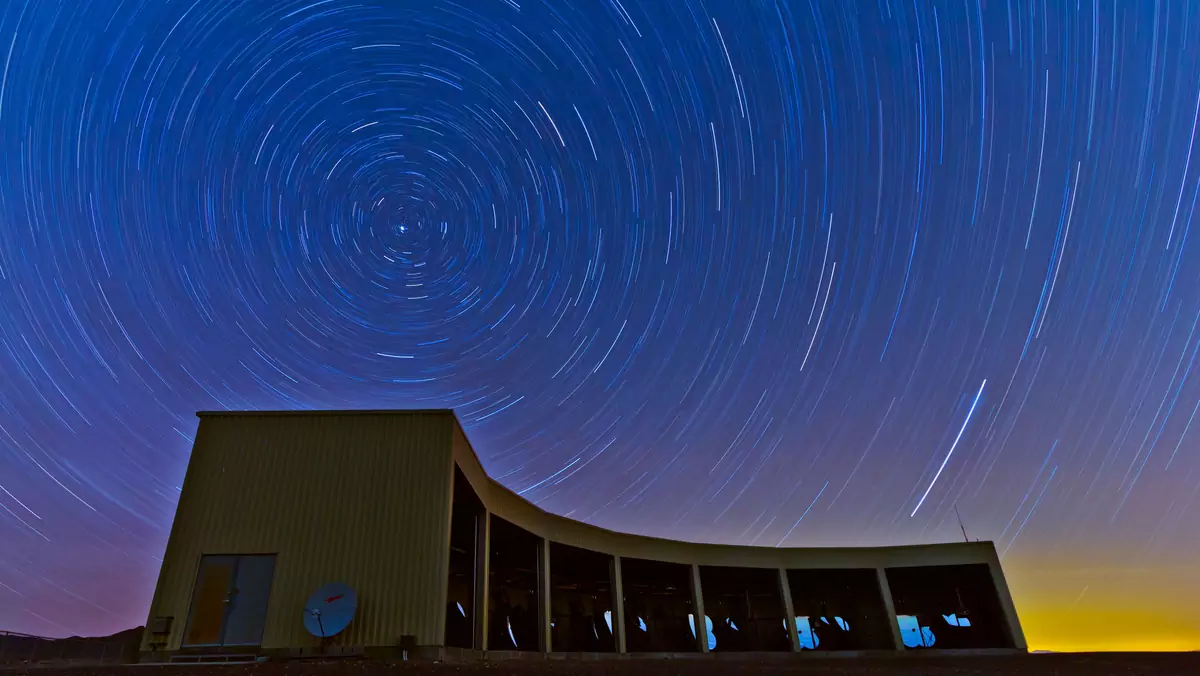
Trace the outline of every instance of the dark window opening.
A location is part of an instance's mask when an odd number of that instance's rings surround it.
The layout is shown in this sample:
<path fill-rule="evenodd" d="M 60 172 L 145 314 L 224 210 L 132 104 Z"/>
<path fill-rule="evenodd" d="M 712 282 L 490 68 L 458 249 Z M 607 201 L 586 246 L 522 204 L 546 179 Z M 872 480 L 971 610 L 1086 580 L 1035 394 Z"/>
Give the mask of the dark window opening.
<path fill-rule="evenodd" d="M 785 617 L 786 612 L 780 591 L 779 570 L 773 569 L 701 566 L 700 571 L 706 621 L 711 620 L 710 651 L 789 651 L 790 646 Z"/>
<path fill-rule="evenodd" d="M 612 556 L 556 543 L 550 543 L 551 617 L 551 648 L 559 652 L 613 652 L 615 648 L 612 606 L 611 577 Z"/>
<path fill-rule="evenodd" d="M 621 564 L 624 607 L 626 646 L 629 652 L 693 652 L 698 650 L 698 644 L 690 627 L 690 619 L 693 612 L 691 570 L 689 565 L 637 559 L 622 558 Z"/>
<path fill-rule="evenodd" d="M 787 572 L 790 591 L 801 650 L 853 650 L 890 649 L 894 646 L 886 608 L 875 569 L 794 569 Z"/>
<path fill-rule="evenodd" d="M 539 560 L 540 538 L 500 518 L 491 516 L 490 586 L 488 636 L 488 650 L 500 650 L 540 651 L 539 638 Z"/>
<path fill-rule="evenodd" d="M 1006 648 L 1013 647 L 1006 620 L 987 564 L 888 568 L 886 571 L 905 648 L 971 649 Z"/>
<path fill-rule="evenodd" d="M 477 543 L 484 516 L 484 508 L 467 479 L 456 465 L 455 472 L 450 538 L 449 573 L 447 589 L 447 606 L 445 612 L 445 645 L 469 649 L 474 647 L 476 569 L 477 565 Z"/>

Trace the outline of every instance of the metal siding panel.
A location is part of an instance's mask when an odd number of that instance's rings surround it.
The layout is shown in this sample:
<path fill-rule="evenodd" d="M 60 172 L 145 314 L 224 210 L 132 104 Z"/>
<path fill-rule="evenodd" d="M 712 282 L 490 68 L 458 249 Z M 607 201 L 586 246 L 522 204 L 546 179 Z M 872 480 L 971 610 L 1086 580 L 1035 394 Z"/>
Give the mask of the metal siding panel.
<path fill-rule="evenodd" d="M 361 602 L 357 617 L 336 642 L 345 645 L 393 645 L 401 635 L 415 635 L 419 644 L 435 644 L 441 637 L 441 578 L 446 576 L 451 478 L 450 440 L 454 422 L 451 413 L 395 413 L 388 415 L 264 415 L 210 416 L 202 417 L 150 616 L 175 616 L 169 649 L 178 649 L 201 553 L 277 553 L 278 559 L 262 643 L 263 648 L 314 646 L 318 641 L 304 632 L 301 621 L 305 599 L 320 584 L 341 580 L 355 586 Z"/>

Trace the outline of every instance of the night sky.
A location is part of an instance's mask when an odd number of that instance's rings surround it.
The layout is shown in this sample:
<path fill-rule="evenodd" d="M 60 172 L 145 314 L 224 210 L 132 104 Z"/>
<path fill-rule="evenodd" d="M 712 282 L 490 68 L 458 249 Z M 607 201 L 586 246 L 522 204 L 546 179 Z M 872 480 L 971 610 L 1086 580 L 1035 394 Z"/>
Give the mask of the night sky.
<path fill-rule="evenodd" d="M 454 407 L 491 475 L 546 509 L 614 529 L 692 540 L 777 546 L 873 545 L 962 540 L 955 504 L 970 537 L 996 541 L 1032 648 L 1200 648 L 1200 422 L 1191 430 L 1200 402 L 1200 233 L 1191 235 L 1200 189 L 1200 157 L 1193 158 L 1200 107 L 1200 5 L 1143 0 L 1081 3 L 700 0 L 10 1 L 0 11 L 0 629 L 50 635 L 106 633 L 144 623 L 200 409 Z"/>

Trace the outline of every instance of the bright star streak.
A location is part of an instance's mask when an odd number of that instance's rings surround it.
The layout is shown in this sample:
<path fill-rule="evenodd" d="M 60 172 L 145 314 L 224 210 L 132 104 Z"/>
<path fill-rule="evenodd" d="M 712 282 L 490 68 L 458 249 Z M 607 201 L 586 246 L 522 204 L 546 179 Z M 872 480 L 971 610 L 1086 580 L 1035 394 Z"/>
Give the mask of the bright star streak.
<path fill-rule="evenodd" d="M 941 465 L 927 488 L 910 515 L 910 518 L 914 516 L 920 508 L 943 471 L 961 438 L 973 414 L 980 399 L 986 383 L 984 378 L 968 413 L 954 441 Z"/>

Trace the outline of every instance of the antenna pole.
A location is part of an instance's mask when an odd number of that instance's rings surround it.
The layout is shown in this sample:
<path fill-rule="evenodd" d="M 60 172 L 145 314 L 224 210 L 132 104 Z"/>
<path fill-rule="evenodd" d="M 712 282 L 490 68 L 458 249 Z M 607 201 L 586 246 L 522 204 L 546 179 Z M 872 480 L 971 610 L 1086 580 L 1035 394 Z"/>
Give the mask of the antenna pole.
<path fill-rule="evenodd" d="M 969 542 L 969 539 L 957 507 L 957 503 L 954 503 L 954 510 L 964 538 L 964 542 Z"/>

